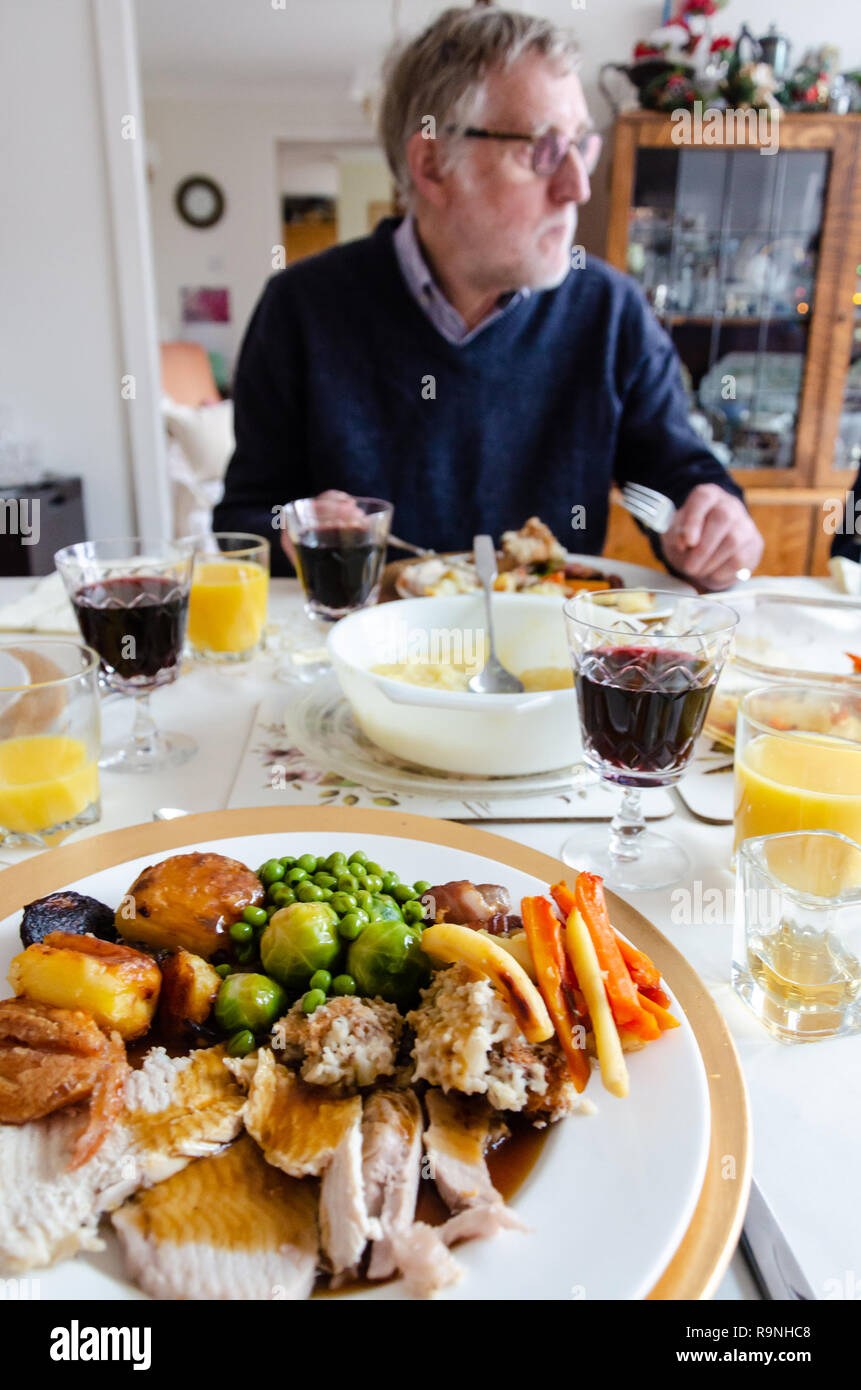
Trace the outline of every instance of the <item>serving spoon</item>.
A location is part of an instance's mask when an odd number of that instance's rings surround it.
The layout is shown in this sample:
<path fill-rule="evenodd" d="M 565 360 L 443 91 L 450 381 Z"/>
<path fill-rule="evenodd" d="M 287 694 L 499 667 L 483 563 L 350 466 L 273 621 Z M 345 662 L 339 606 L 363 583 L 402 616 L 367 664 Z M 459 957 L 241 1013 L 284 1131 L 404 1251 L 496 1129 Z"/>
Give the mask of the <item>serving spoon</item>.
<path fill-rule="evenodd" d="M 497 575 L 497 562 L 494 542 L 490 535 L 479 535 L 474 537 L 474 565 L 484 592 L 489 652 L 487 661 L 482 671 L 471 678 L 468 683 L 471 691 L 478 694 L 512 694 L 525 692 L 524 683 L 504 667 L 496 657 L 492 610 L 493 583 Z"/>

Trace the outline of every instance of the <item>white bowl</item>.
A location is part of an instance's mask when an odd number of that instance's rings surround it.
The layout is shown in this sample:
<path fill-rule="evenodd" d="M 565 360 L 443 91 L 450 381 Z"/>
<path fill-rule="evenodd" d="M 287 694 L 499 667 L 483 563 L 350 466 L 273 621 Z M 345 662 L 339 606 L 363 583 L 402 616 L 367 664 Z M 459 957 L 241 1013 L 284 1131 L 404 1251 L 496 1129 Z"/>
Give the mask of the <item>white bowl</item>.
<path fill-rule="evenodd" d="M 363 609 L 336 623 L 327 640 L 333 667 L 359 726 L 373 742 L 398 757 L 434 769 L 474 776 L 516 776 L 545 772 L 576 763 L 581 757 L 579 722 L 573 688 L 512 695 L 480 695 L 419 687 L 374 673 L 372 666 L 401 662 L 411 657 L 474 652 L 485 632 L 484 599 L 481 594 L 404 600 Z M 500 593 L 494 597 L 494 626 L 499 659 L 516 674 L 536 667 L 571 667 L 561 606 L 547 597 Z"/>

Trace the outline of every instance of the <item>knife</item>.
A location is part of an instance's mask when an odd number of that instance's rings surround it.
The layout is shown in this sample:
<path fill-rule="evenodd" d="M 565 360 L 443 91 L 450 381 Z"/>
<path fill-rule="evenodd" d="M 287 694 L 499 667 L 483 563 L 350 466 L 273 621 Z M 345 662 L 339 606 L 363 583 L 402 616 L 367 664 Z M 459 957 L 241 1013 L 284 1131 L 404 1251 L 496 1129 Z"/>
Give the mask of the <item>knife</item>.
<path fill-rule="evenodd" d="M 817 1297 L 804 1275 L 774 1215 L 757 1183 L 752 1180 L 749 1201 L 740 1241 L 741 1247 L 764 1299 L 776 1301 L 788 1300 L 815 1301 Z"/>

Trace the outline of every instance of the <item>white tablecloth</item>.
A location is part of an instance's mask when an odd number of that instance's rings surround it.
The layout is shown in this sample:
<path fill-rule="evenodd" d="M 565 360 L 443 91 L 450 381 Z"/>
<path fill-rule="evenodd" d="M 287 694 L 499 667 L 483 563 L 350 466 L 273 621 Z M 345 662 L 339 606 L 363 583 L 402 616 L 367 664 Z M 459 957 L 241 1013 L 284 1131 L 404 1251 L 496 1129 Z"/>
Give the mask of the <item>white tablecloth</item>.
<path fill-rule="evenodd" d="M 856 1295 L 847 1288 L 861 1256 L 861 1210 L 856 1195 L 858 1158 L 861 1142 L 861 1038 L 836 1039 L 805 1046 L 787 1046 L 772 1040 L 730 990 L 730 924 L 711 920 L 709 889 L 730 889 L 731 827 L 706 825 L 694 819 L 679 802 L 675 817 L 661 826 L 689 851 L 700 892 L 686 901 L 673 889 L 632 896 L 631 901 L 687 956 L 718 1002 L 737 1045 L 750 1092 L 754 1125 L 754 1172 L 818 1298 Z M 200 744 L 197 756 L 182 768 L 148 776 L 102 772 L 103 821 L 79 834 L 93 834 L 148 820 L 157 808 L 171 806 L 194 812 L 225 807 L 258 702 L 272 689 L 274 661 L 263 656 L 247 667 L 230 670 L 193 665 L 178 682 L 153 696 L 153 711 L 162 726 L 191 734 Z M 568 828 L 564 822 L 494 822 L 487 828 L 550 854 L 558 854 Z M 742 1257 L 737 1253 L 716 1297 L 747 1300 L 758 1296 Z M 273 581 L 269 616 L 276 621 L 296 609 L 296 581 Z M 10 601 L 28 590 L 30 580 L 0 581 L 0 604 Z M 827 587 L 818 581 L 771 581 L 794 591 Z M 31 852 L 0 847 L 0 863 L 12 863 Z"/>

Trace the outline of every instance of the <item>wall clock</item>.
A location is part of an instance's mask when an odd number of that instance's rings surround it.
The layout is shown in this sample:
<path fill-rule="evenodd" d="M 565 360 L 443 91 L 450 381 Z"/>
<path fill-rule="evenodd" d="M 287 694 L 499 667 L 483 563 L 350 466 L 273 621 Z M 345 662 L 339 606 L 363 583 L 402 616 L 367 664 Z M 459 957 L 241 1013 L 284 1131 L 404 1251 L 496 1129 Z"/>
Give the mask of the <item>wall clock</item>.
<path fill-rule="evenodd" d="M 174 201 L 177 212 L 187 224 L 198 229 L 207 228 L 216 224 L 223 215 L 225 207 L 225 197 L 220 187 L 211 179 L 202 175 L 195 175 L 187 178 L 178 185 L 175 194 Z"/>

